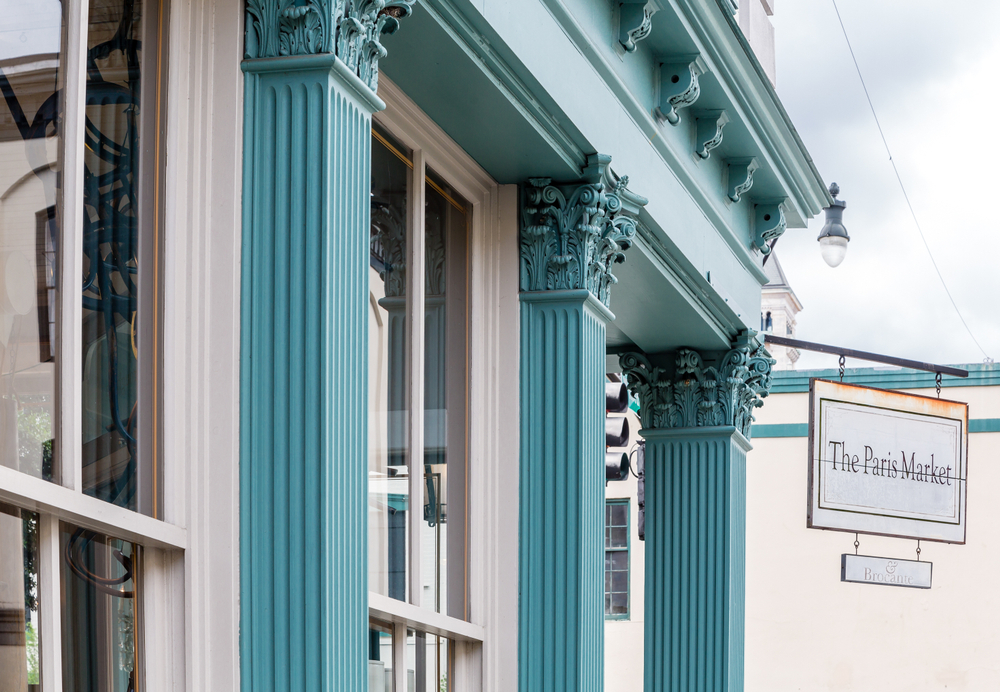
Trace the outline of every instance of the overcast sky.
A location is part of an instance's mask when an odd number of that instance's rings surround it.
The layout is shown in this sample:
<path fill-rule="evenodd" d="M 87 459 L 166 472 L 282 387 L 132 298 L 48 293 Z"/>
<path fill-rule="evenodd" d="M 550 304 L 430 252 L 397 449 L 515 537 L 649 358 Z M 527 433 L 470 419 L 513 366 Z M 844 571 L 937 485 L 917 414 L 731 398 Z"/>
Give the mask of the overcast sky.
<path fill-rule="evenodd" d="M 836 181 L 848 206 L 843 220 L 852 239 L 844 263 L 834 270 L 824 264 L 815 238 L 823 224 L 823 213 L 807 229 L 793 229 L 782 236 L 777 251 L 789 280 L 805 309 L 798 315 L 797 338 L 936 363 L 980 363 L 984 358 L 952 307 L 917 232 L 883 146 L 830 0 L 777 0 L 775 11 L 778 92 L 825 181 Z M 937 263 L 966 321 L 988 355 L 1000 361 L 1000 194 L 1000 130 L 996 125 L 1000 86 L 1000 4 L 994 0 L 964 0 L 948 3 L 926 0 L 837 0 L 840 10 L 892 153 Z M 803 352 L 798 368 L 835 367 L 837 357 Z"/>

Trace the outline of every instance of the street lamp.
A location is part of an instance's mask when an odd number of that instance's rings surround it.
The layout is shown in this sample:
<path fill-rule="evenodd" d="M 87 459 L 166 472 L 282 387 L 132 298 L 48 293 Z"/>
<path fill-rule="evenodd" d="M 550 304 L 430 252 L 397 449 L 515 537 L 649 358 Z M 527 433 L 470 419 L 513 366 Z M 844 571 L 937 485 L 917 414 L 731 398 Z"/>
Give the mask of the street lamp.
<path fill-rule="evenodd" d="M 842 222 L 843 213 L 847 202 L 836 199 L 841 189 L 835 182 L 830 185 L 829 191 L 833 199 L 831 206 L 825 209 L 826 215 L 826 222 L 818 237 L 822 256 L 825 262 L 831 267 L 836 267 L 841 264 L 845 256 L 850 238 L 845 227 Z"/>

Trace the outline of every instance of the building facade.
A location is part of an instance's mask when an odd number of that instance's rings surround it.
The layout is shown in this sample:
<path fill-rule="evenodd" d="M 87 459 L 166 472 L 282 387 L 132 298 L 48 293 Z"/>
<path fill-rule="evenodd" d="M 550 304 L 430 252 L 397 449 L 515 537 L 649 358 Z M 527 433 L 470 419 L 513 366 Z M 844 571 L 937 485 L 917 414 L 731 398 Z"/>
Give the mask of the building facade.
<path fill-rule="evenodd" d="M 710 690 L 742 690 L 744 472 L 752 411 L 769 392 L 772 361 L 757 334 L 765 256 L 785 228 L 801 228 L 831 200 L 774 91 L 774 74 L 752 45 L 771 4 L 730 0 L 247 0 L 53 0 L 5 7 L 0 47 L 0 461 L 0 689 L 28 690 L 601 690 L 605 646 L 600 541 L 605 515 L 600 435 L 604 373 L 625 371 L 640 402 L 647 447 L 647 547 L 659 556 L 646 585 L 653 636 L 646 638 L 646 689 L 662 689 L 679 676 L 704 677 Z M 713 523 L 715 534 L 701 538 L 662 510 L 665 497 L 690 496 L 689 514 Z M 668 558 L 690 540 L 701 540 L 713 572 L 698 557 Z M 675 471 L 700 462 L 710 479 Z M 689 616 L 700 605 L 713 617 Z"/>
<path fill-rule="evenodd" d="M 764 267 L 770 281 L 762 288 L 761 305 L 761 331 L 781 337 L 796 338 L 796 317 L 803 307 L 787 279 L 776 253 L 772 253 Z M 771 344 L 768 349 L 776 362 L 774 366 L 775 370 L 793 369 L 800 355 L 798 349 Z"/>
<path fill-rule="evenodd" d="M 969 404 L 968 456 L 970 466 L 967 540 L 964 546 L 866 535 L 858 536 L 860 554 L 933 562 L 933 584 L 931 590 L 877 587 L 840 581 L 840 555 L 855 552 L 855 534 L 807 529 L 809 379 L 839 380 L 838 369 L 774 372 L 768 403 L 758 411 L 752 430 L 754 449 L 747 455 L 745 689 L 749 692 L 791 689 L 819 692 L 866 689 L 977 690 L 995 688 L 1000 678 L 993 654 L 998 640 L 994 625 L 1000 604 L 978 587 L 996 568 L 995 546 L 1000 537 L 985 499 L 1000 479 L 991 463 L 1000 435 L 1000 368 L 992 364 L 971 364 L 968 379 L 943 377 L 941 398 Z M 638 689 L 643 686 L 642 654 L 647 628 L 645 603 L 648 598 L 645 544 L 639 538 L 639 492 L 637 478 L 607 485 L 606 588 L 626 605 L 623 611 L 606 601 L 605 688 L 608 692 Z M 846 368 L 845 383 L 935 397 L 935 374 L 892 367 Z M 615 534 L 612 512 L 627 514 L 625 538 Z"/>
<path fill-rule="evenodd" d="M 862 535 L 857 537 L 859 554 L 932 562 L 933 578 L 930 590 L 873 586 L 840 582 L 840 555 L 855 552 L 855 534 L 807 529 L 805 520 L 808 458 L 808 383 L 811 376 L 837 381 L 837 369 L 776 373 L 767 407 L 761 410 L 754 432 L 754 450 L 749 456 L 747 523 L 747 690 L 798 689 L 813 691 L 900 688 L 914 691 L 991 689 L 1000 684 L 1000 671 L 992 654 L 999 641 L 995 626 L 1000 602 L 980 587 L 998 566 L 994 551 L 1000 536 L 988 499 L 1000 481 L 994 461 L 1000 434 L 1000 369 L 992 364 L 970 364 L 968 379 L 944 377 L 940 398 L 969 404 L 968 449 L 969 469 L 966 543 L 959 545 Z M 936 397 L 934 375 L 903 368 L 847 368 L 843 382 Z M 780 577 L 785 565 L 793 565 L 794 578 Z M 891 654 L 872 642 L 889 642 Z"/>

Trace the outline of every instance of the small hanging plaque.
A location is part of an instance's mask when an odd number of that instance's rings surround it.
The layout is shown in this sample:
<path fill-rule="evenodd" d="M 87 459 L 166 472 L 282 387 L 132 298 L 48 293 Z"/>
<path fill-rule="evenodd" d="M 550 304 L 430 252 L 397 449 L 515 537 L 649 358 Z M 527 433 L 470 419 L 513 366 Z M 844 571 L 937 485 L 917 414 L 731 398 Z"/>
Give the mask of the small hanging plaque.
<path fill-rule="evenodd" d="M 932 563 L 927 562 L 848 554 L 842 554 L 841 581 L 870 584 L 927 589 L 931 588 L 932 576 Z"/>

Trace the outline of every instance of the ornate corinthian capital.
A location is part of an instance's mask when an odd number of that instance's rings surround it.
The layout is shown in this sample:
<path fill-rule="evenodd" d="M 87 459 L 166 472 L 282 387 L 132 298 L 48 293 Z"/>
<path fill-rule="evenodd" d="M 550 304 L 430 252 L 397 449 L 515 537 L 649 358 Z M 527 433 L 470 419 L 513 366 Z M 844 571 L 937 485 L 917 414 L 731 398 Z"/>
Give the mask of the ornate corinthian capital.
<path fill-rule="evenodd" d="M 612 271 L 612 265 L 626 261 L 624 253 L 631 245 L 636 232 L 637 214 L 648 200 L 627 190 L 628 177 L 616 178 L 609 168 L 610 157 L 594 154 L 587 169 L 592 181 L 573 185 L 554 185 L 549 178 L 531 178 L 523 188 L 520 249 L 521 263 L 521 290 L 529 292 L 552 290 L 587 289 L 606 306 L 610 306 L 610 288 L 617 280 Z"/>
<path fill-rule="evenodd" d="M 771 367 L 775 362 L 761 345 L 752 339 L 744 339 L 742 343 L 726 353 L 715 365 L 706 367 L 700 354 L 690 349 L 679 349 L 676 353 L 674 371 L 653 365 L 649 358 L 639 353 L 628 353 L 620 356 L 620 364 L 628 382 L 628 388 L 639 400 L 642 426 L 648 429 L 665 429 L 733 425 L 749 439 L 754 409 L 763 405 L 761 399 L 767 396 L 771 385 Z"/>
<path fill-rule="evenodd" d="M 377 90 L 378 60 L 388 54 L 380 42 L 381 35 L 394 33 L 399 25 L 399 20 L 411 13 L 414 0 L 246 0 L 245 54 L 248 59 L 334 53 L 373 90 Z"/>

